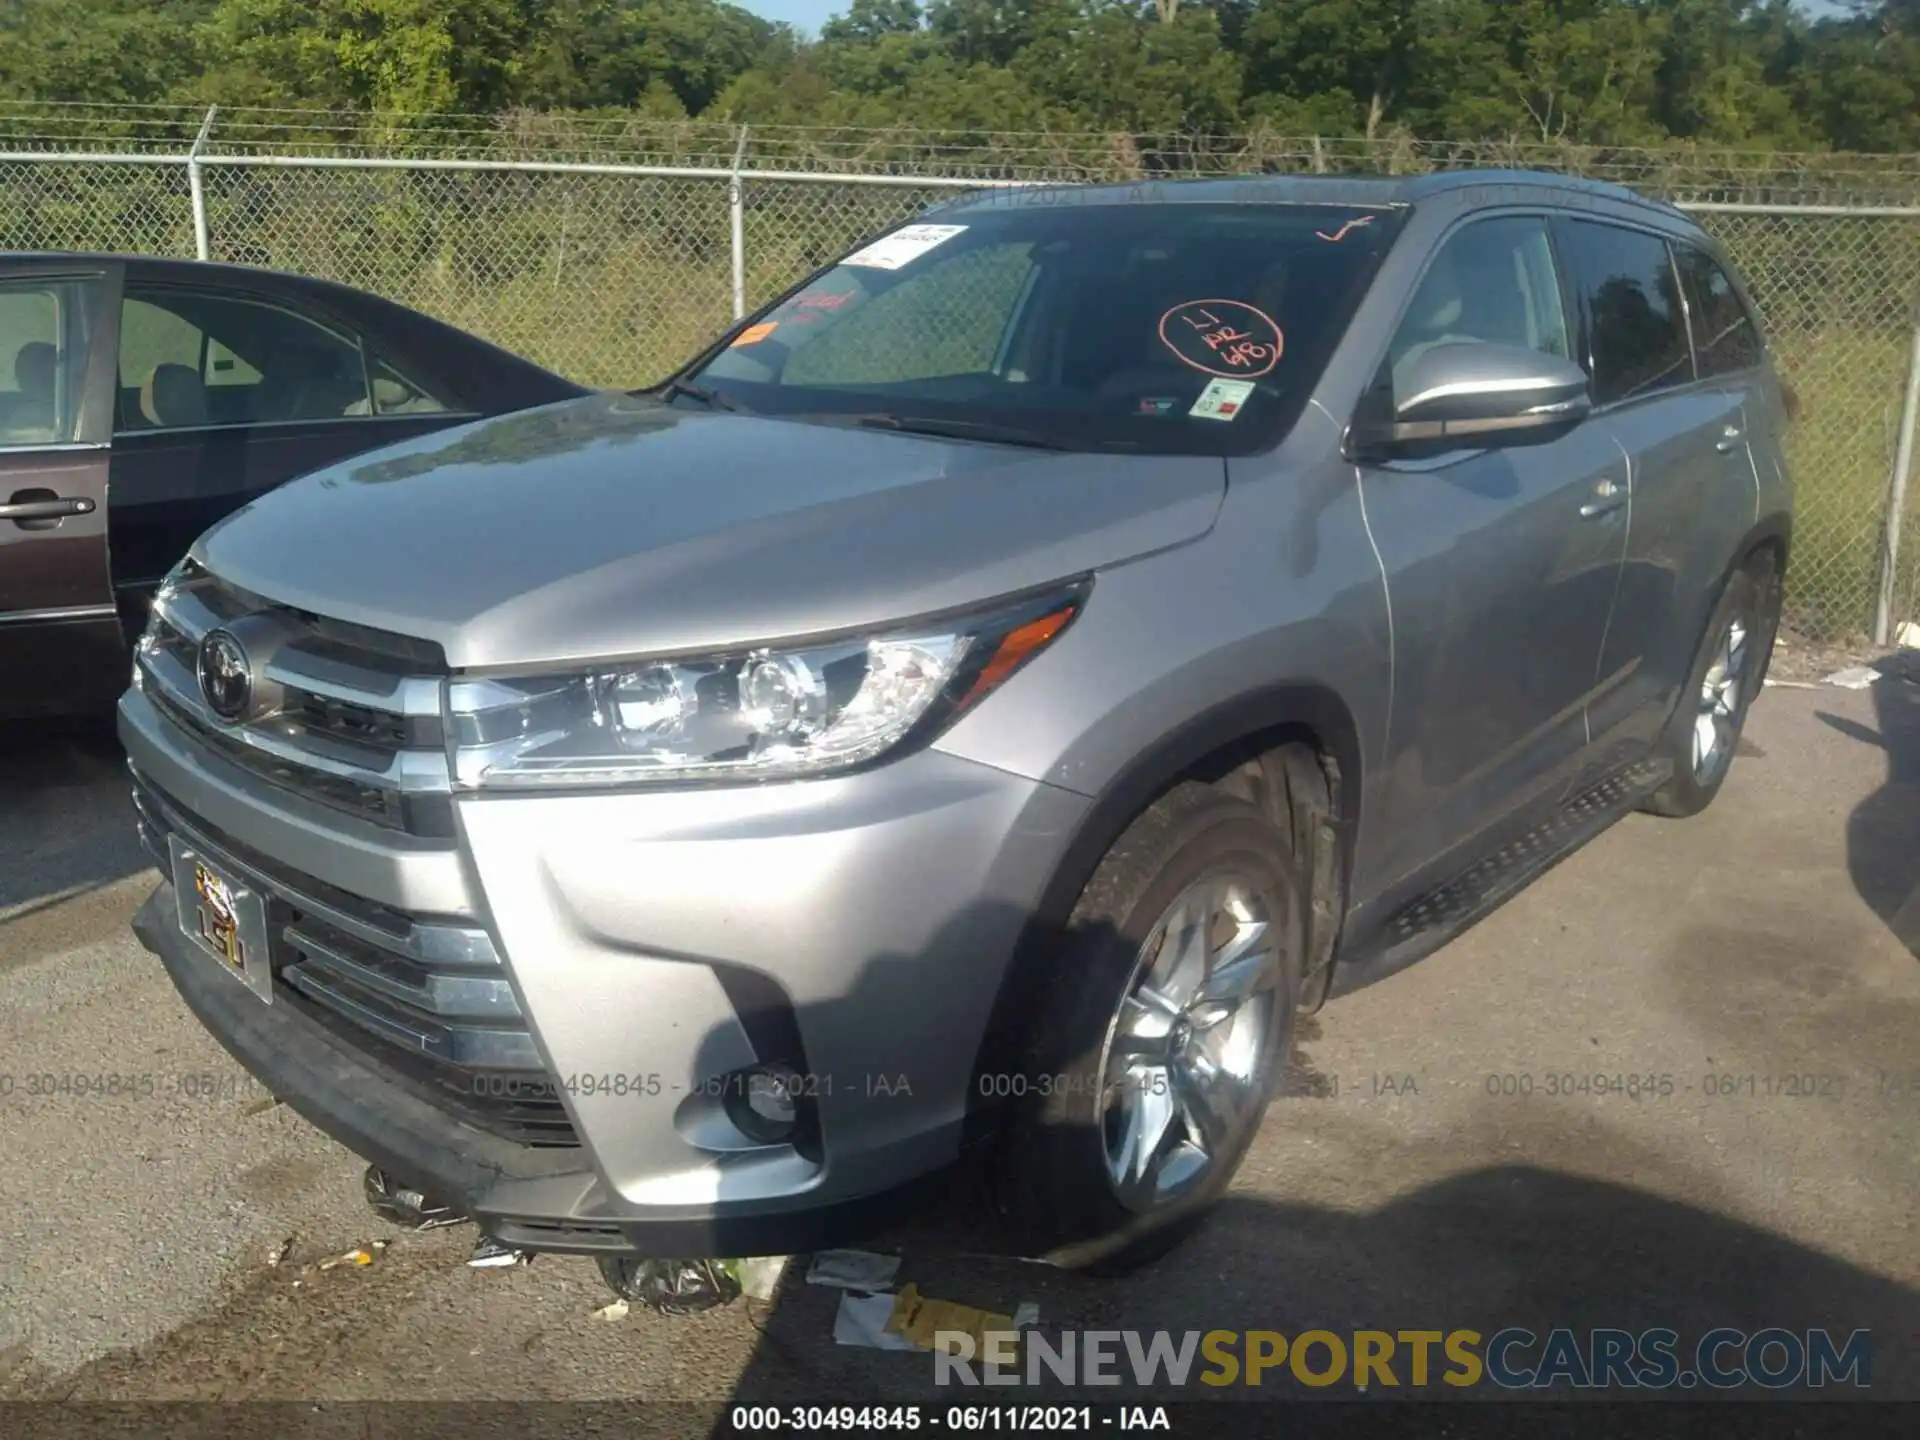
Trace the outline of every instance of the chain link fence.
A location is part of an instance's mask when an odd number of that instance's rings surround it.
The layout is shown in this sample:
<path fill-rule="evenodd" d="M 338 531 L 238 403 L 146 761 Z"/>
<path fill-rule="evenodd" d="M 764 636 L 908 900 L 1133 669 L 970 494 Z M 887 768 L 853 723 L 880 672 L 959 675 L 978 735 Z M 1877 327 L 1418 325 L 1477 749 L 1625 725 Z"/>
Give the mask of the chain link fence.
<path fill-rule="evenodd" d="M 1740 155 L 1736 153 L 1595 150 L 1496 142 L 1474 146 L 1253 136 L 1206 141 L 1128 136 L 956 137 L 897 132 L 796 131 L 525 116 L 396 120 L 287 111 L 224 117 L 193 111 L 41 107 L 0 117 L 0 248 L 190 255 L 319 275 L 385 295 L 484 336 L 586 384 L 632 388 L 658 379 L 729 323 L 861 240 L 977 184 L 1126 179 L 1165 174 L 1413 172 L 1493 163 L 1616 178 L 1694 209 L 1747 275 L 1801 410 L 1789 449 L 1800 498 L 1788 623 L 1805 640 L 1846 643 L 1868 636 L 1881 609 L 1893 623 L 1920 618 L 1920 500 L 1890 535 L 1892 478 L 1920 308 L 1920 157 Z"/>

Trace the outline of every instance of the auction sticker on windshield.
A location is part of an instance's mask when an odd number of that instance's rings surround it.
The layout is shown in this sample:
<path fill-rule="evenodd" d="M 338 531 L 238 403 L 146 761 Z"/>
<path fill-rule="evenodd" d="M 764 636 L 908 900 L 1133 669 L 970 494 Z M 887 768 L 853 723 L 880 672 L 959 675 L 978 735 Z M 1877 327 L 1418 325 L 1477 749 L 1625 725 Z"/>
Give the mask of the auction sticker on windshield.
<path fill-rule="evenodd" d="M 917 224 L 906 226 L 866 246 L 843 260 L 841 264 L 888 270 L 898 270 L 967 229 L 964 225 Z"/>
<path fill-rule="evenodd" d="M 1252 381 L 1215 378 L 1209 382 L 1187 413 L 1192 417 L 1229 421 L 1236 418 L 1256 387 Z"/>

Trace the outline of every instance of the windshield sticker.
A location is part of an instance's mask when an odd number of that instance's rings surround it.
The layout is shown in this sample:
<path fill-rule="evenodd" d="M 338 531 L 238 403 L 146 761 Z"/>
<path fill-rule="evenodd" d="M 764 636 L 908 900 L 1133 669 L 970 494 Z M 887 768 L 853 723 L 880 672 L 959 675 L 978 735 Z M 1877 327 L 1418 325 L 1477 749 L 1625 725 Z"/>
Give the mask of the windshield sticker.
<path fill-rule="evenodd" d="M 753 345 L 763 341 L 777 329 L 778 322 L 769 321 L 755 324 L 746 328 L 731 342 L 729 349 Z"/>
<path fill-rule="evenodd" d="M 1251 381 L 1216 378 L 1209 382 L 1188 412 L 1190 417 L 1229 421 L 1235 420 L 1256 387 Z"/>
<path fill-rule="evenodd" d="M 1162 415 L 1174 413 L 1180 402 L 1177 397 L 1140 397 L 1137 406 L 1138 413 L 1143 414 Z"/>
<path fill-rule="evenodd" d="M 1255 307 L 1240 301 L 1210 299 L 1185 302 L 1168 309 L 1159 321 L 1159 338 L 1182 362 L 1209 375 L 1250 378 L 1266 374 L 1279 362 L 1285 342 L 1277 322 Z"/>
<path fill-rule="evenodd" d="M 1337 242 L 1343 240 L 1350 231 L 1369 225 L 1377 218 L 1370 214 L 1346 222 L 1335 232 L 1331 234 L 1316 230 L 1316 235 L 1324 241 Z"/>
<path fill-rule="evenodd" d="M 839 263 L 891 271 L 899 269 L 966 230 L 966 225 L 915 224 L 906 226 L 864 247 Z"/>

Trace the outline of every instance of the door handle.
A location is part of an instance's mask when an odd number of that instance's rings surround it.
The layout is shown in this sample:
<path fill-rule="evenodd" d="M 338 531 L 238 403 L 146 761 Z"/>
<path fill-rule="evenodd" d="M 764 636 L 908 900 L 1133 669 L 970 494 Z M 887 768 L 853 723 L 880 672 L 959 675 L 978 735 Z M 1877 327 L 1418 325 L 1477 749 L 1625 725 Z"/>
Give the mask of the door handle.
<path fill-rule="evenodd" d="M 1721 453 L 1730 453 L 1736 449 L 1743 436 L 1743 431 L 1737 426 L 1729 424 L 1724 427 L 1721 437 L 1716 441 L 1715 448 Z"/>
<path fill-rule="evenodd" d="M 57 497 L 49 499 L 40 499 L 0 503 L 0 520 L 27 521 L 55 520 L 91 513 L 95 508 L 95 501 L 86 497 Z"/>
<path fill-rule="evenodd" d="M 1595 485 L 1592 499 L 1580 507 L 1581 518 L 1595 518 L 1619 508 L 1627 502 L 1629 492 L 1627 487 L 1610 479 L 1603 479 Z"/>

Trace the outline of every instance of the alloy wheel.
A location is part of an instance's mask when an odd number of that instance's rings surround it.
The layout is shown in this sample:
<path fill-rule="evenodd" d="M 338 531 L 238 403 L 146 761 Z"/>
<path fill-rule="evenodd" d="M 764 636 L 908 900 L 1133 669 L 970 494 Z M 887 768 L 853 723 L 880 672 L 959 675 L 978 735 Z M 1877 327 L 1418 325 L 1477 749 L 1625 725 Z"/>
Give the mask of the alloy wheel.
<path fill-rule="evenodd" d="M 1711 780 L 1730 755 L 1737 740 L 1736 727 L 1747 674 L 1750 651 L 1749 628 L 1745 618 L 1736 616 L 1725 630 L 1702 683 L 1693 730 L 1692 753 L 1695 779 L 1703 784 Z"/>
<path fill-rule="evenodd" d="M 1155 924 L 1140 949 L 1128 989 L 1108 1028 L 1100 1066 L 1101 1120 L 1108 1175 L 1118 1200 L 1138 1213 L 1173 1203 L 1202 1183 L 1217 1161 L 1231 1157 L 1260 1111 L 1271 1056 L 1273 1021 L 1282 970 L 1278 904 L 1269 886 L 1234 873 L 1203 878 L 1182 892 Z"/>

